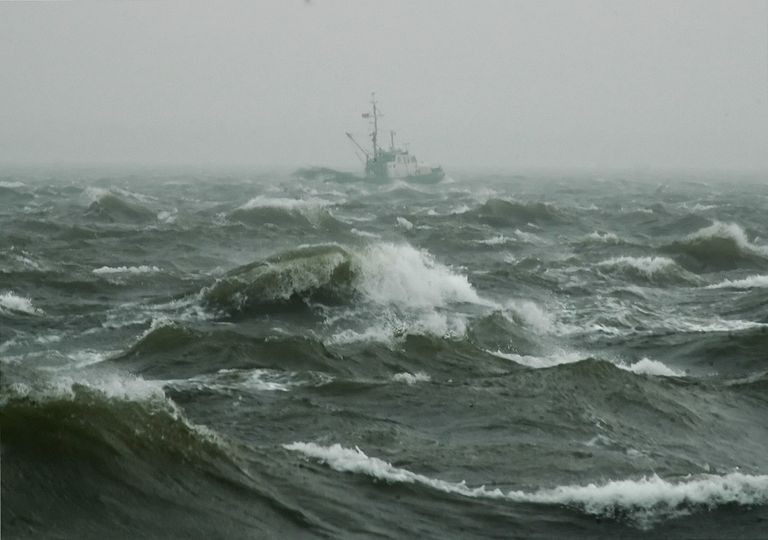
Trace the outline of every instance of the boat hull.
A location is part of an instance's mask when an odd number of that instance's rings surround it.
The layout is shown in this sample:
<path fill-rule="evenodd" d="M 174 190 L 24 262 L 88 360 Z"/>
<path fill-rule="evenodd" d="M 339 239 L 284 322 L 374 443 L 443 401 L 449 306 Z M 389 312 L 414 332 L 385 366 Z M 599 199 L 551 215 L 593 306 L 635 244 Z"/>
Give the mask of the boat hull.
<path fill-rule="evenodd" d="M 444 179 L 445 175 L 444 170 L 440 167 L 433 167 L 430 172 L 421 174 L 396 177 L 392 177 L 385 174 L 367 174 L 365 177 L 367 181 L 379 183 L 385 183 L 397 180 L 401 180 L 409 183 L 420 184 L 434 184 L 439 182 Z"/>

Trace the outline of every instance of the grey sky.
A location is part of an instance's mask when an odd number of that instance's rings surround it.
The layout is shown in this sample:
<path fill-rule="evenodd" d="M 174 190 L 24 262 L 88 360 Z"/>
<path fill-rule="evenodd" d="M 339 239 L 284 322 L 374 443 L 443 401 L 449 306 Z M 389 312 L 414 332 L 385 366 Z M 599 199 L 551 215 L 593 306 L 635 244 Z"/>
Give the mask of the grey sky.
<path fill-rule="evenodd" d="M 390 125 L 421 159 L 447 165 L 475 166 L 768 168 L 768 3 L 764 1 L 606 1 L 276 0 L 237 2 L 0 3 L 0 163 L 81 162 L 357 166 L 345 130 L 365 135 L 366 127 L 360 116 L 375 89 Z"/>

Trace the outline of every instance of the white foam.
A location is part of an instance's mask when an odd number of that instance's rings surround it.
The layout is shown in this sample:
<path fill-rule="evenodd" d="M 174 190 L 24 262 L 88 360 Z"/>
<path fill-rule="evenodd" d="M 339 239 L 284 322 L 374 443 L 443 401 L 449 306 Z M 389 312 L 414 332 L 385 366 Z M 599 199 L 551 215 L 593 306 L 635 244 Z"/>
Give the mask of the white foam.
<path fill-rule="evenodd" d="M 734 320 L 730 320 L 717 318 L 703 320 L 689 319 L 681 319 L 670 321 L 668 326 L 674 328 L 678 331 L 697 333 L 711 333 L 734 332 L 744 331 L 768 327 L 768 323 L 761 323 L 752 321 Z"/>
<path fill-rule="evenodd" d="M 366 231 L 364 231 L 354 228 L 352 228 L 350 232 L 358 236 L 365 238 L 380 239 L 380 235 Z"/>
<path fill-rule="evenodd" d="M 342 345 L 363 342 L 378 342 L 392 347 L 409 335 L 431 335 L 449 339 L 463 337 L 466 333 L 466 322 L 463 317 L 450 315 L 427 310 L 416 315 L 399 318 L 397 314 L 393 314 L 389 310 L 385 310 L 379 319 L 370 326 L 362 330 L 346 328 L 336 333 L 326 341 L 331 345 Z"/>
<path fill-rule="evenodd" d="M 167 224 L 174 224 L 176 221 L 178 213 L 178 210 L 175 208 L 169 211 L 160 211 L 157 215 L 157 219 L 161 222 Z"/>
<path fill-rule="evenodd" d="M 30 315 L 39 315 L 44 313 L 42 310 L 34 307 L 30 298 L 19 296 L 8 290 L 7 292 L 0 294 L 0 313 L 22 313 Z"/>
<path fill-rule="evenodd" d="M 257 208 L 275 208 L 293 211 L 298 210 L 319 209 L 333 204 L 332 202 L 324 199 L 312 197 L 307 199 L 295 199 L 283 197 L 269 197 L 260 195 L 251 199 L 238 209 L 247 210 Z"/>
<path fill-rule="evenodd" d="M 156 273 L 162 271 L 156 266 L 139 265 L 141 266 L 126 266 L 114 267 L 104 266 L 95 269 L 91 272 L 98 275 L 111 274 L 135 274 Z"/>
<path fill-rule="evenodd" d="M 620 243 L 620 239 L 616 234 L 609 232 L 603 232 L 595 231 L 587 236 L 586 239 L 590 241 L 612 244 L 616 244 Z"/>
<path fill-rule="evenodd" d="M 245 390 L 269 392 L 288 392 L 291 387 L 301 384 L 295 379 L 296 373 L 286 373 L 278 370 L 264 369 L 243 370 L 237 369 L 222 369 L 214 374 L 198 376 L 194 378 L 165 381 L 165 384 L 179 388 L 205 388 L 216 391 L 228 392 L 234 390 Z"/>
<path fill-rule="evenodd" d="M 508 353 L 501 351 L 493 351 L 487 350 L 489 354 L 532 368 L 537 369 L 547 368 L 559 365 L 574 363 L 583 360 L 586 356 L 577 352 L 572 351 L 558 350 L 546 356 L 521 355 L 513 353 Z"/>
<path fill-rule="evenodd" d="M 35 338 L 35 342 L 41 344 L 47 344 L 56 343 L 61 341 L 62 337 L 61 335 L 53 334 L 47 335 L 40 335 Z"/>
<path fill-rule="evenodd" d="M 557 330 L 557 324 L 552 315 L 534 301 L 528 300 L 512 300 L 506 304 L 506 310 L 512 313 L 510 320 L 515 323 L 521 322 L 535 332 L 542 335 L 555 333 Z M 504 316 L 508 318 L 508 313 L 504 312 Z"/>
<path fill-rule="evenodd" d="M 531 244 L 538 244 L 543 243 L 543 239 L 535 234 L 526 232 L 516 229 L 514 232 L 515 235 L 520 241 Z M 528 226 L 535 226 L 535 224 L 529 223 Z M 534 228 L 538 228 L 537 226 Z"/>
<path fill-rule="evenodd" d="M 13 189 L 18 188 L 25 187 L 25 184 L 18 182 L 0 181 L 0 187 Z"/>
<path fill-rule="evenodd" d="M 40 271 L 44 269 L 39 264 L 27 256 L 26 252 L 22 252 L 22 254 L 14 254 L 13 257 L 24 265 L 35 270 Z"/>
<path fill-rule="evenodd" d="M 746 278 L 738 280 L 731 280 L 727 279 L 717 284 L 707 286 L 708 289 L 741 289 L 764 288 L 768 288 L 768 275 L 753 275 Z"/>
<path fill-rule="evenodd" d="M 165 397 L 162 387 L 162 381 L 149 381 L 137 376 L 124 374 L 103 372 L 97 373 L 77 370 L 66 374 L 57 372 L 55 377 L 37 380 L 32 383 L 20 383 L 16 388 L 17 392 L 10 392 L 6 399 L 32 397 L 41 401 L 62 400 L 70 400 L 75 398 L 78 387 L 85 387 L 101 395 L 106 398 L 124 401 L 136 401 L 159 402 L 164 404 L 173 403 Z"/>
<path fill-rule="evenodd" d="M 726 223 L 715 221 L 713 224 L 689 235 L 684 239 L 687 241 L 705 240 L 715 238 L 723 238 L 733 240 L 741 250 L 758 254 L 762 256 L 768 256 L 768 246 L 758 246 L 749 241 L 745 232 L 742 227 L 735 223 Z"/>
<path fill-rule="evenodd" d="M 421 372 L 410 373 L 408 372 L 401 372 L 403 373 L 398 373 L 392 376 L 392 381 L 397 382 L 402 382 L 411 385 L 421 382 L 431 382 L 431 377 L 427 373 Z"/>
<path fill-rule="evenodd" d="M 465 276 L 436 261 L 433 256 L 424 250 L 418 250 L 408 244 L 380 243 L 369 247 L 359 254 L 358 263 L 362 271 L 362 282 L 358 287 L 369 299 L 381 304 L 394 304 L 415 308 L 427 308 L 442 307 L 454 302 L 464 302 L 480 304 L 487 304 L 477 294 Z"/>
<path fill-rule="evenodd" d="M 479 242 L 477 243 L 494 246 L 497 245 L 502 245 L 511 241 L 511 239 L 502 235 L 498 235 L 491 238 L 477 241 Z"/>
<path fill-rule="evenodd" d="M 123 196 L 129 198 L 139 201 L 143 203 L 147 203 L 158 200 L 153 197 L 145 195 L 141 193 L 130 191 L 123 188 L 114 187 L 110 189 L 115 193 Z"/>
<path fill-rule="evenodd" d="M 102 362 L 103 361 L 112 355 L 117 353 L 119 351 L 100 351 L 88 349 L 86 350 L 81 350 L 68 353 L 67 356 L 74 364 L 68 367 L 74 367 L 78 368 Z"/>
<path fill-rule="evenodd" d="M 401 217 L 397 217 L 396 222 L 398 227 L 402 228 L 409 231 L 413 229 L 414 226 L 412 222 L 411 222 L 405 218 Z"/>
<path fill-rule="evenodd" d="M 157 380 L 146 380 L 141 377 L 121 372 L 92 371 L 76 369 L 66 373 L 57 370 L 54 377 L 36 378 L 26 382 L 17 381 L 5 387 L 0 400 L 0 404 L 17 399 L 31 398 L 37 402 L 47 402 L 61 400 L 74 400 L 84 390 L 94 393 L 105 399 L 119 401 L 143 403 L 151 407 L 153 413 L 161 412 L 180 422 L 187 428 L 209 442 L 226 449 L 226 445 L 219 435 L 205 426 L 195 424 L 187 420 L 179 408 L 164 392 L 165 381 Z"/>
<path fill-rule="evenodd" d="M 621 256 L 600 262 L 597 266 L 609 268 L 632 268 L 640 272 L 649 278 L 655 274 L 676 266 L 676 262 L 669 258 L 661 256 L 643 257 Z"/>
<path fill-rule="evenodd" d="M 91 204 L 92 203 L 100 201 L 103 198 L 111 194 L 111 192 L 107 189 L 90 186 L 85 189 L 84 194 Z"/>
<path fill-rule="evenodd" d="M 617 367 L 638 374 L 669 377 L 684 377 L 686 372 L 672 368 L 659 361 L 644 358 L 631 365 L 629 365 L 622 363 L 616 363 Z"/>
<path fill-rule="evenodd" d="M 592 515 L 611 517 L 626 516 L 643 529 L 661 520 L 688 514 L 697 508 L 707 509 L 726 504 L 751 505 L 768 503 L 768 475 L 751 475 L 735 472 L 723 475 L 708 474 L 684 477 L 676 481 L 665 480 L 656 475 L 581 485 L 568 485 L 532 491 L 513 490 L 505 492 L 498 488 L 470 487 L 464 482 L 452 482 L 433 478 L 394 466 L 383 460 L 368 456 L 358 448 L 350 449 L 340 445 L 322 446 L 313 443 L 295 442 L 282 447 L 320 461 L 336 471 L 360 474 L 391 483 L 416 484 L 447 493 L 472 498 L 507 500 L 512 502 L 570 506 Z"/>

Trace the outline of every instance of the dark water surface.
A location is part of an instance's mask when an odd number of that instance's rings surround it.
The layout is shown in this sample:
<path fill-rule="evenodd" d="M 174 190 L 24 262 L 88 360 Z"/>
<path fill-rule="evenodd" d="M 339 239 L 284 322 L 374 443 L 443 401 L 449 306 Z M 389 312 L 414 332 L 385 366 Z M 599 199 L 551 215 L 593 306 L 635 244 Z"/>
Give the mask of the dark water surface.
<path fill-rule="evenodd" d="M 146 173 L 126 175 L 7 175 L 0 179 L 0 427 L 2 438 L 2 538 L 504 538 L 529 537 L 754 538 L 768 534 L 768 183 L 722 177 L 519 176 L 468 175 L 433 186 L 371 185 L 250 174 L 197 176 Z"/>

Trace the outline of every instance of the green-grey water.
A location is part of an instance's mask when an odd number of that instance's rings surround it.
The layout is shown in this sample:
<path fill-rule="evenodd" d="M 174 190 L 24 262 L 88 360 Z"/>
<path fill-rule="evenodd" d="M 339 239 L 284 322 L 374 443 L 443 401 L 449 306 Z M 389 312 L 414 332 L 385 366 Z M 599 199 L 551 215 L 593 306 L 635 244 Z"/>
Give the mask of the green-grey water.
<path fill-rule="evenodd" d="M 437 185 L 365 184 L 348 175 L 176 174 L 145 171 L 126 173 L 7 173 L 0 181 L 0 428 L 2 456 L 2 533 L 4 538 L 262 538 L 761 537 L 768 517 L 768 223 L 768 186 L 763 179 L 708 175 L 457 175 Z"/>

